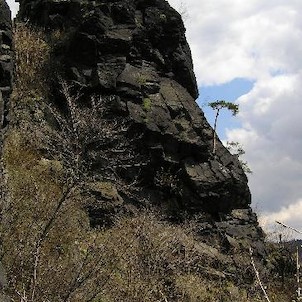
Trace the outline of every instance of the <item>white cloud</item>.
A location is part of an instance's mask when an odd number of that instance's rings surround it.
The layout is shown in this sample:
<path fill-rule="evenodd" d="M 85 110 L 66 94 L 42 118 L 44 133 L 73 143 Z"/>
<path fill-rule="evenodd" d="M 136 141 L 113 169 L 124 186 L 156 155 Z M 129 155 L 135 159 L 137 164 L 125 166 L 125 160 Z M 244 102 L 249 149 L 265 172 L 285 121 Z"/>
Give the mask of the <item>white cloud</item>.
<path fill-rule="evenodd" d="M 302 238 L 301 220 L 302 206 L 302 198 L 296 202 L 286 207 L 282 207 L 278 212 L 267 213 L 263 213 L 259 218 L 260 223 L 267 231 L 271 233 L 275 233 L 279 234 L 280 233 L 289 237 L 284 239 Z M 280 222 L 285 225 L 291 228 L 284 227 L 277 224 L 276 221 Z M 295 230 L 290 229 L 294 228 Z"/>
<path fill-rule="evenodd" d="M 300 223 L 301 218 L 302 206 L 302 199 L 301 199 L 296 202 L 296 203 L 292 204 L 287 207 L 282 207 L 279 212 L 274 212 L 266 214 L 260 215 L 263 224 L 272 223 L 270 222 L 279 221 L 285 223 L 290 223 L 288 222 L 294 223 L 295 221 L 299 223 Z"/>
<path fill-rule="evenodd" d="M 278 219 L 302 228 L 302 142 L 302 21 L 301 16 L 302 4 L 301 0 L 252 0 L 248 1 L 236 0 L 213 0 L 209 1 L 187 0 L 186 4 L 191 18 L 187 24 L 187 36 L 191 46 L 197 79 L 200 86 L 226 83 L 236 78 L 243 78 L 255 80 L 254 88 L 247 94 L 238 99 L 241 111 L 239 115 L 242 124 L 241 128 L 228 130 L 226 134 L 228 140 L 238 141 L 243 144 L 246 154 L 246 159 L 254 173 L 250 177 L 250 186 L 253 196 L 254 204 L 258 205 L 266 218 L 272 221 Z M 177 8 L 178 0 L 168 1 Z"/>
<path fill-rule="evenodd" d="M 19 3 L 17 3 L 13 0 L 6 0 L 8 4 L 9 5 L 12 12 L 12 17 L 13 19 L 16 15 L 19 9 Z"/>
<path fill-rule="evenodd" d="M 296 42 L 301 38 L 301 20 L 299 12 L 302 6 L 302 2 L 281 0 L 254 0 L 246 1 L 236 0 L 231 2 L 227 0 L 202 1 L 198 0 L 187 0 L 185 3 L 189 12 L 190 18 L 187 23 L 187 35 L 192 49 L 197 77 L 200 84 L 219 84 L 227 82 L 236 77 L 257 79 L 272 72 L 282 70 L 291 67 L 289 70 L 300 68 L 302 63 L 294 61 L 302 51 L 302 45 Z M 169 0 L 170 4 L 176 8 L 179 7 L 180 0 Z"/>
<path fill-rule="evenodd" d="M 254 87 L 252 91 L 239 100 L 241 107 L 241 118 L 243 122 L 242 128 L 230 130 L 226 133 L 229 140 L 239 141 L 244 145 L 246 152 L 246 159 L 254 172 L 250 179 L 250 185 L 254 197 L 254 201 L 261 203 L 264 210 L 269 211 L 277 211 L 284 206 L 288 206 L 293 203 L 302 198 L 302 138 L 302 126 L 301 119 L 302 105 L 301 101 L 302 97 L 302 90 L 299 84 L 302 80 L 302 73 L 300 74 L 267 78 L 266 80 L 259 80 Z"/>

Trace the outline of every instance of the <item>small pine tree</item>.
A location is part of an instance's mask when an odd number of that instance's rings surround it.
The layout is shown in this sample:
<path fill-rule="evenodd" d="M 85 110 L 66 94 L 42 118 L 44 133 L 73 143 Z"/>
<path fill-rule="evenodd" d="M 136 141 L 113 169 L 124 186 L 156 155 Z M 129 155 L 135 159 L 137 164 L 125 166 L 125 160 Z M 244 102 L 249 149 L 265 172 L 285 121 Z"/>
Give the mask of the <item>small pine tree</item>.
<path fill-rule="evenodd" d="M 215 109 L 216 113 L 213 130 L 213 154 L 217 153 L 216 152 L 217 138 L 216 130 L 217 128 L 218 119 L 220 112 L 222 109 L 226 109 L 230 111 L 231 111 L 234 116 L 239 112 L 239 105 L 235 104 L 231 102 L 227 102 L 224 100 L 216 100 L 218 101 L 210 102 L 208 103 L 208 107 L 209 105 L 214 111 Z"/>

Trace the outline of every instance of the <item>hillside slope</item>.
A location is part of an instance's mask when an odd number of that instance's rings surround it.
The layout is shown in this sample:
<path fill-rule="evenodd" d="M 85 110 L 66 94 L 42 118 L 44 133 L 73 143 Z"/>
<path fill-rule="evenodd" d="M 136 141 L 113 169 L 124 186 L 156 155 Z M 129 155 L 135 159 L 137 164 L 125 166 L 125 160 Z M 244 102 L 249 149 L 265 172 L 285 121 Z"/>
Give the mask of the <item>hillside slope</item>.
<path fill-rule="evenodd" d="M 254 287 L 254 273 L 250 263 L 249 247 L 259 261 L 265 256 L 264 235 L 250 206 L 251 199 L 246 176 L 236 156 L 232 156 L 218 139 L 216 153 L 213 152 L 213 131 L 195 102 L 198 94 L 190 50 L 185 37 L 185 29 L 180 15 L 163 0 L 89 1 L 20 0 L 20 9 L 15 26 L 15 70 L 14 88 L 8 103 L 12 87 L 12 63 L 11 44 L 1 49 L 1 69 L 8 68 L 9 80 L 4 73 L 0 74 L 1 86 L 8 87 L 6 97 L 1 99 L 4 140 L 2 154 L 3 169 L 2 178 L 3 188 L 1 233 L 2 241 L 2 260 L 8 275 L 7 294 L 16 301 L 49 301 L 249 301 L 259 301 L 261 295 Z M 7 5 L 1 8 L 2 33 L 11 42 L 12 33 Z"/>

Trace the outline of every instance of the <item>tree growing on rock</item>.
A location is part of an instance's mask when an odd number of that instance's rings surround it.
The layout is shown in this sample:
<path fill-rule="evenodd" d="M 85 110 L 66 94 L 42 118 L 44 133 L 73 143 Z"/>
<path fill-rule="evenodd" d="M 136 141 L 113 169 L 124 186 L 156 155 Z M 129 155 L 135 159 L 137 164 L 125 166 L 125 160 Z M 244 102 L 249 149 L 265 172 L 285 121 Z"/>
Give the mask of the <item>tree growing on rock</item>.
<path fill-rule="evenodd" d="M 217 133 L 216 133 L 219 115 L 221 110 L 224 109 L 231 111 L 233 116 L 237 115 L 239 111 L 239 105 L 231 102 L 227 102 L 223 100 L 216 100 L 218 101 L 208 103 L 208 104 L 212 109 L 216 111 L 213 130 L 213 153 L 215 156 L 217 145 Z M 242 146 L 239 142 L 229 141 L 228 141 L 226 145 L 226 147 L 229 151 L 232 154 L 237 156 L 244 172 L 247 173 L 251 174 L 253 172 L 252 171 L 248 165 L 248 163 L 240 158 L 242 156 L 246 153 L 245 152 Z"/>
<path fill-rule="evenodd" d="M 237 115 L 239 111 L 239 105 L 236 104 L 231 102 L 228 102 L 224 100 L 216 100 L 218 101 L 210 102 L 209 101 L 208 106 L 212 108 L 212 109 L 216 111 L 213 130 L 213 152 L 214 156 L 216 154 L 217 142 L 217 134 L 216 132 L 218 120 L 220 113 L 222 109 L 226 109 L 232 112 L 233 116 Z"/>

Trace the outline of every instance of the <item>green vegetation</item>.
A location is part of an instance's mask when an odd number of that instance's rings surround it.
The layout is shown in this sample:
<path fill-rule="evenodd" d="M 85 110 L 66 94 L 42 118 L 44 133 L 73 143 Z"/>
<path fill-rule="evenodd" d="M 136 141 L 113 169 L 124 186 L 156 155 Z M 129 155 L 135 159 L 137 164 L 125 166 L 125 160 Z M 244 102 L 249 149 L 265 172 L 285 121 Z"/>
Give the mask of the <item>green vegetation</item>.
<path fill-rule="evenodd" d="M 245 154 L 245 152 L 241 144 L 237 142 L 231 141 L 232 142 L 227 141 L 227 143 L 226 147 L 230 152 L 232 154 L 237 156 L 242 167 L 244 171 L 244 172 L 249 174 L 253 173 L 252 171 L 248 165 L 248 163 L 240 158 L 241 156 Z"/>
<path fill-rule="evenodd" d="M 147 81 L 147 79 L 145 75 L 140 73 L 137 73 L 136 78 L 137 83 L 141 86 L 145 85 Z"/>
<path fill-rule="evenodd" d="M 143 101 L 143 110 L 147 112 L 150 111 L 152 104 L 151 100 L 148 98 L 144 98 Z"/>
<path fill-rule="evenodd" d="M 231 102 L 227 102 L 223 100 L 218 101 L 208 103 L 208 104 L 212 109 L 216 111 L 213 130 L 213 154 L 217 153 L 216 152 L 217 138 L 217 132 L 216 134 L 218 120 L 220 112 L 222 109 L 226 109 L 230 111 L 233 115 L 234 116 L 238 114 L 239 110 L 239 105 Z M 245 152 L 243 148 L 238 142 L 232 142 L 234 141 L 231 142 L 227 142 L 226 148 L 230 151 L 231 154 L 236 155 L 239 159 L 239 161 L 245 173 L 250 173 L 251 175 L 252 171 L 248 165 L 248 163 L 239 157 L 245 154 Z"/>
<path fill-rule="evenodd" d="M 236 115 L 239 111 L 239 107 L 238 105 L 231 102 L 227 102 L 223 100 L 218 100 L 214 102 L 209 102 L 208 105 L 209 106 L 214 110 L 216 111 L 213 130 L 213 154 L 217 153 L 216 152 L 217 138 L 217 132 L 216 134 L 218 118 L 221 110 L 224 109 L 226 109 L 232 112 L 233 115 Z"/>
<path fill-rule="evenodd" d="M 232 112 L 233 115 L 236 115 L 239 111 L 239 107 L 238 105 L 231 102 L 227 102 L 223 100 L 218 100 L 220 101 L 211 102 L 207 104 L 214 110 L 216 110 L 216 114 L 217 118 L 215 118 L 216 123 L 217 121 L 217 119 L 219 115 L 221 109 L 226 109 Z"/>

